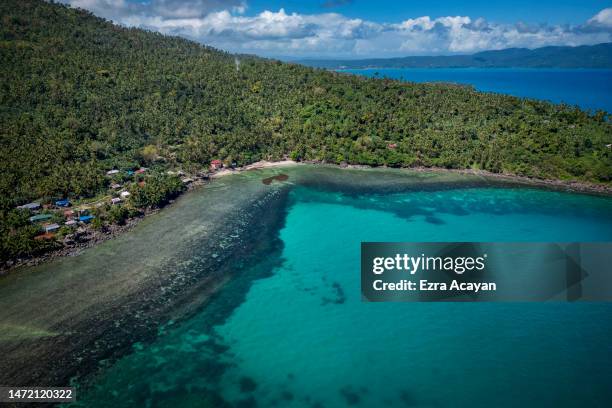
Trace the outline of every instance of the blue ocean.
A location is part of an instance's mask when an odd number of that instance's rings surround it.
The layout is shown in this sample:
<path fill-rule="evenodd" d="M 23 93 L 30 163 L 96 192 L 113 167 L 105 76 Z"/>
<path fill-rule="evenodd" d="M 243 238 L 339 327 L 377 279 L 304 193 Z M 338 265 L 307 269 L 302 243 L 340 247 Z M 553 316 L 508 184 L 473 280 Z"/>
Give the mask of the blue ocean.
<path fill-rule="evenodd" d="M 357 69 L 340 71 L 372 77 L 385 77 L 415 82 L 449 82 L 474 86 L 479 91 L 507 94 L 522 97 L 538 99 L 578 106 L 584 109 L 595 111 L 600 109 L 612 113 L 612 69 L 553 69 L 505 68 L 445 68 L 423 69 L 419 68 L 395 69 L 381 69 Z"/>

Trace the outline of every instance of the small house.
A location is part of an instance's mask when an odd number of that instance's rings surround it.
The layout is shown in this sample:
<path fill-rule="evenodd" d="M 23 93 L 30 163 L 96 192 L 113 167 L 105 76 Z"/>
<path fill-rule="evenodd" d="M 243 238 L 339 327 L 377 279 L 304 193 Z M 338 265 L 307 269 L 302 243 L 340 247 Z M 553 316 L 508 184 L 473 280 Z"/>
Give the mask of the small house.
<path fill-rule="evenodd" d="M 66 218 L 70 218 L 74 216 L 75 212 L 72 210 L 65 210 L 63 213 L 64 217 Z"/>
<path fill-rule="evenodd" d="M 120 194 L 120 195 L 122 198 L 126 198 L 130 196 L 131 194 L 130 192 L 126 191 L 122 191 Z"/>
<path fill-rule="evenodd" d="M 78 213 L 79 217 L 81 215 L 88 215 L 90 210 L 91 210 L 91 207 L 87 206 L 89 205 L 85 205 L 75 209 Z"/>
<path fill-rule="evenodd" d="M 181 181 L 183 184 L 189 184 L 193 182 L 194 180 L 191 178 L 182 178 Z"/>
<path fill-rule="evenodd" d="M 114 183 L 109 186 L 113 189 L 117 189 L 121 188 L 121 184 L 116 183 Z"/>
<path fill-rule="evenodd" d="M 37 210 L 41 208 L 41 204 L 37 202 L 33 202 L 31 203 L 25 204 L 17 207 L 17 209 L 26 209 L 32 211 Z"/>
<path fill-rule="evenodd" d="M 111 204 L 120 204 L 118 203 L 122 202 L 121 198 L 112 198 L 111 200 Z"/>
<path fill-rule="evenodd" d="M 67 221 L 63 224 L 69 227 L 72 227 L 76 225 L 77 223 L 77 221 L 73 219 Z"/>
<path fill-rule="evenodd" d="M 139 181 L 138 184 L 140 188 L 141 186 L 141 188 L 145 186 L 146 184 L 146 182 L 144 181 Z"/>
<path fill-rule="evenodd" d="M 43 230 L 44 228 L 45 233 L 47 233 L 59 230 L 60 226 L 56 223 L 51 224 L 43 225 Z"/>
<path fill-rule="evenodd" d="M 398 143 L 391 143 L 386 146 L 390 149 L 396 149 L 398 145 L 396 144 Z"/>
<path fill-rule="evenodd" d="M 55 202 L 55 205 L 59 207 L 66 207 L 70 206 L 70 201 L 67 199 L 62 199 Z"/>
<path fill-rule="evenodd" d="M 132 176 L 134 173 L 134 171 L 130 170 L 128 170 L 127 173 L 128 176 Z"/>
<path fill-rule="evenodd" d="M 79 221 L 83 223 L 88 223 L 96 217 L 89 215 L 83 215 L 79 217 Z"/>
<path fill-rule="evenodd" d="M 34 237 L 34 240 L 50 240 L 54 239 L 55 235 L 56 234 L 50 233 L 45 233 Z"/>
<path fill-rule="evenodd" d="M 50 214 L 41 214 L 30 217 L 29 220 L 31 222 L 40 222 L 48 220 L 52 218 L 52 215 Z"/>
<path fill-rule="evenodd" d="M 136 173 L 134 174 L 142 174 L 146 172 L 147 170 L 147 168 L 142 167 L 134 172 Z"/>
<path fill-rule="evenodd" d="M 212 170 L 216 170 L 222 168 L 223 166 L 223 164 L 221 160 L 216 159 L 216 160 L 211 161 L 211 166 L 210 166 Z"/>
<path fill-rule="evenodd" d="M 119 173 L 119 170 L 115 169 L 114 169 L 107 171 L 106 175 L 114 175 Z"/>

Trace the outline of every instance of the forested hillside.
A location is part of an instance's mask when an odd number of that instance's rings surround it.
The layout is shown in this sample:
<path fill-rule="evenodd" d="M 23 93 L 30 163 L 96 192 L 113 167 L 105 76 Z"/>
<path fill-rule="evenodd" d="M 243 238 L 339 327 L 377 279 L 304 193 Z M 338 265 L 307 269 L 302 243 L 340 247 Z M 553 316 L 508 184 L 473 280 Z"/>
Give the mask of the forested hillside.
<path fill-rule="evenodd" d="M 13 246 L 18 230 L 30 237 L 34 232 L 25 229 L 24 215 L 13 208 L 28 201 L 95 196 L 107 190 L 113 181 L 105 173 L 110 169 L 133 170 L 145 165 L 155 174 L 178 169 L 188 172 L 206 168 L 213 159 L 241 165 L 262 159 L 279 159 L 286 155 L 297 159 L 395 166 L 437 166 L 451 168 L 470 168 L 555 179 L 572 178 L 607 184 L 612 176 L 612 128 L 603 112 L 593 116 L 574 108 L 504 96 L 479 93 L 468 87 L 404 83 L 388 80 L 367 79 L 246 56 L 238 57 L 185 40 L 140 30 L 119 27 L 85 12 L 38 0 L 3 0 L 0 4 L 1 17 L 0 34 L 0 194 L 1 198 L 0 226 L 4 249 L 11 247 L 11 253 L 28 252 L 29 246 Z"/>

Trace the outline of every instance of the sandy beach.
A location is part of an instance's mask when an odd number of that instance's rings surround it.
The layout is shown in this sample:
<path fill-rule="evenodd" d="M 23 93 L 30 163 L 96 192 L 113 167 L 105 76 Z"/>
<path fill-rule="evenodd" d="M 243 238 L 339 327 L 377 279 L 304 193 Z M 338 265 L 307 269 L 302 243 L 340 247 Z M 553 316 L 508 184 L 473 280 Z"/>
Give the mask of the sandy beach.
<path fill-rule="evenodd" d="M 224 168 L 213 173 L 211 177 L 214 178 L 218 178 L 237 173 L 244 171 L 269 168 L 283 167 L 290 166 L 298 165 L 301 163 L 291 160 L 283 160 L 281 161 L 260 161 L 241 167 L 233 168 Z"/>

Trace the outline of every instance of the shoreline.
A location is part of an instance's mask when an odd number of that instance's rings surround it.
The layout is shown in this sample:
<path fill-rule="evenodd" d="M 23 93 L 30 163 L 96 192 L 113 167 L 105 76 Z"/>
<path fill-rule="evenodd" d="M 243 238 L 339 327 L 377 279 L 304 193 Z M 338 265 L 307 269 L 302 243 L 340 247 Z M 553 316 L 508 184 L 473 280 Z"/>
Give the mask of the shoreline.
<path fill-rule="evenodd" d="M 397 167 L 377 166 L 353 164 L 341 164 L 329 163 L 318 161 L 303 161 L 284 160 L 280 161 L 261 161 L 233 169 L 223 169 L 212 174 L 211 179 L 223 177 L 229 175 L 251 170 L 280 167 L 302 165 L 323 165 L 333 167 L 351 169 L 378 169 L 401 170 L 420 172 L 430 172 L 462 174 L 485 177 L 538 187 L 546 187 L 561 191 L 610 197 L 612 196 L 612 185 L 606 185 L 574 180 L 567 180 L 541 179 L 505 173 L 493 173 L 485 170 L 465 169 L 451 169 L 439 167 L 426 167 L 422 166 L 414 167 Z"/>
<path fill-rule="evenodd" d="M 485 170 L 465 169 L 450 169 L 435 167 L 415 167 L 406 169 L 422 172 L 446 172 L 450 173 L 471 175 L 485 177 L 520 184 L 536 187 L 553 189 L 559 191 L 572 193 L 587 194 L 608 197 L 612 197 L 612 185 L 606 185 L 574 180 L 564 180 L 542 179 L 503 173 L 493 173 Z"/>
<path fill-rule="evenodd" d="M 211 180 L 218 179 L 230 175 L 255 170 L 306 165 L 321 165 L 343 169 L 390 169 L 410 171 L 424 173 L 428 172 L 461 174 L 477 176 L 538 188 L 545 188 L 557 191 L 582 194 L 588 194 L 606 197 L 612 197 L 612 185 L 595 184 L 590 182 L 543 179 L 537 179 L 524 176 L 500 173 L 493 173 L 485 170 L 463 169 L 451 169 L 436 167 L 414 167 L 396 168 L 384 166 L 376 166 L 352 164 L 343 164 L 327 163 L 319 161 L 295 161 L 291 160 L 271 161 L 262 160 L 241 167 L 220 169 L 210 175 Z M 160 212 L 174 203 L 175 199 L 163 207 L 151 210 L 146 210 L 142 215 L 127 219 L 124 225 L 114 225 L 106 226 L 101 230 L 94 230 L 90 227 L 84 232 L 88 239 L 77 243 L 27 257 L 14 260 L 10 264 L 0 265 L 0 279 L 4 276 L 16 272 L 18 268 L 34 266 L 62 257 L 77 256 L 84 250 L 116 237 L 131 230 L 148 216 Z M 179 197 L 187 192 L 192 191 L 211 182 L 197 181 L 189 185 L 188 189 L 183 193 Z"/>
<path fill-rule="evenodd" d="M 224 168 L 215 172 L 211 176 L 212 179 L 220 178 L 225 176 L 242 172 L 246 171 L 262 169 L 292 166 L 299 165 L 302 163 L 291 160 L 271 161 L 264 161 L 262 160 L 245 166 L 239 167 L 232 169 L 228 168 Z"/>

